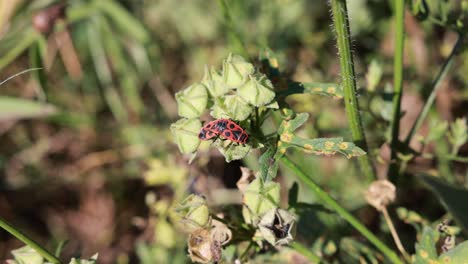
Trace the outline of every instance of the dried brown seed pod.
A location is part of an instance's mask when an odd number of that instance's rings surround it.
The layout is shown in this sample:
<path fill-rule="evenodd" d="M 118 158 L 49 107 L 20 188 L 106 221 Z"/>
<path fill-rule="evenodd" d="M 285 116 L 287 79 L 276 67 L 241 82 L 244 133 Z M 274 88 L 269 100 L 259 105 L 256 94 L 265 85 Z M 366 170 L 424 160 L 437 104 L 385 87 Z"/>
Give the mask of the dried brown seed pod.
<path fill-rule="evenodd" d="M 379 211 L 382 211 L 384 207 L 385 207 L 396 199 L 396 188 L 392 183 L 387 180 L 379 180 L 375 181 L 370 185 L 365 194 L 365 197 L 368 203 L 374 207 Z"/>

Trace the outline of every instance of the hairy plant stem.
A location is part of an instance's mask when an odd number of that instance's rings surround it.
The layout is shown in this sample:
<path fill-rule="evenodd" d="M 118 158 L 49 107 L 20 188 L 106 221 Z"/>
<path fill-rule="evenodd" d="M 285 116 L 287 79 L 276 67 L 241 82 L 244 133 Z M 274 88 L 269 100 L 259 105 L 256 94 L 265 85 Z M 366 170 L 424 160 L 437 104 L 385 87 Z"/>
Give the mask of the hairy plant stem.
<path fill-rule="evenodd" d="M 317 264 L 321 262 L 321 258 L 318 256 L 308 248 L 301 244 L 301 243 L 295 241 L 290 244 L 291 248 L 292 248 L 301 254 L 312 262 L 312 263 Z"/>
<path fill-rule="evenodd" d="M 417 118 L 405 140 L 405 144 L 409 144 L 411 140 L 414 135 L 419 129 L 427 116 L 431 107 L 434 102 L 437 92 L 440 88 L 443 80 L 444 80 L 452 65 L 453 65 L 454 59 L 458 53 L 462 45 L 463 41 L 463 36 L 459 35 L 457 40 L 450 54 L 444 63 L 442 67 L 436 77 L 433 81 L 431 85 L 432 89 L 431 93 L 426 102 L 422 110 L 419 114 Z"/>
<path fill-rule="evenodd" d="M 245 44 L 238 30 L 237 30 L 228 6 L 226 2 L 226 0 L 217 0 L 218 4 L 223 14 L 225 26 L 227 27 L 228 34 L 232 41 L 235 41 L 235 45 L 238 52 L 243 56 L 248 59 L 248 52 L 245 46 Z"/>
<path fill-rule="evenodd" d="M 349 26 L 346 3 L 345 0 L 331 0 L 330 3 L 332 11 L 334 28 L 336 35 L 340 61 L 342 82 L 347 119 L 349 123 L 353 140 L 355 144 L 365 151 L 368 152 L 367 144 L 359 111 L 359 105 L 357 97 L 357 92 L 353 59 L 351 51 L 350 33 Z M 361 169 L 368 182 L 375 180 L 376 175 L 369 155 L 365 155 L 358 158 Z"/>
<path fill-rule="evenodd" d="M 399 138 L 401 110 L 402 87 L 403 83 L 403 63 L 404 41 L 404 0 L 395 0 L 395 44 L 394 61 L 393 84 L 394 88 L 393 99 L 393 116 L 391 124 L 391 161 L 388 172 L 388 177 L 394 181 L 398 178 L 398 169 L 397 154 L 399 142 Z"/>
<path fill-rule="evenodd" d="M 388 247 L 381 241 L 369 230 L 357 219 L 344 208 L 341 206 L 331 197 L 323 190 L 304 172 L 299 168 L 287 157 L 283 156 L 281 159 L 285 165 L 295 173 L 297 177 L 305 183 L 309 188 L 312 191 L 316 194 L 319 199 L 321 199 L 324 204 L 333 210 L 351 225 L 365 237 L 390 260 L 394 263 L 401 264 L 403 263 L 395 252 Z"/>
<path fill-rule="evenodd" d="M 36 242 L 27 236 L 7 222 L 1 218 L 0 219 L 0 227 L 2 228 L 21 241 L 32 248 L 43 257 L 48 261 L 55 264 L 56 263 L 61 263 L 60 260 L 51 253 L 42 247 Z"/>

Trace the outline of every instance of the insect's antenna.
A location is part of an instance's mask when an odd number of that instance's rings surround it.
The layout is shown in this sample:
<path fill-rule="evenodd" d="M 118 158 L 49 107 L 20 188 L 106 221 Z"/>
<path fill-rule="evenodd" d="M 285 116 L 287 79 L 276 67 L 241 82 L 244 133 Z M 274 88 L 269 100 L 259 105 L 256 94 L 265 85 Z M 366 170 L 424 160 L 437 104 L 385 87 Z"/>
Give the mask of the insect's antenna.
<path fill-rule="evenodd" d="M 0 86 L 2 85 L 8 81 L 18 76 L 28 72 L 37 70 L 41 70 L 43 68 L 29 68 L 31 69 L 27 69 L 13 75 L 4 80 L 5 81 L 0 82 Z"/>

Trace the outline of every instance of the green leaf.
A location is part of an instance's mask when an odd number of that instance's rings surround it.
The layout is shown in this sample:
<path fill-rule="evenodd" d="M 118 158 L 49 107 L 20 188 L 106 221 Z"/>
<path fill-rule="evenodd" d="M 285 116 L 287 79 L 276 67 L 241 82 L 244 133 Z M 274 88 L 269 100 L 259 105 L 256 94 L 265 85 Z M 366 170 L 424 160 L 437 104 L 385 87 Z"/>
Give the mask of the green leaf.
<path fill-rule="evenodd" d="M 459 225 L 463 228 L 465 232 L 468 232 L 468 191 L 466 188 L 462 188 L 455 186 L 450 185 L 434 177 L 425 175 L 419 175 L 420 179 L 424 181 L 437 196 L 445 207 L 453 216 Z"/>
<path fill-rule="evenodd" d="M 202 125 L 200 120 L 196 118 L 188 119 L 179 119 L 176 123 L 171 124 L 170 129 L 173 135 L 174 139 L 178 146 L 181 153 L 192 153 L 196 151 L 200 143 L 198 136 L 200 130 Z"/>
<path fill-rule="evenodd" d="M 439 140 L 441 138 L 446 134 L 448 126 L 448 122 L 447 121 L 443 121 L 436 119 L 431 119 L 429 123 L 429 132 L 426 138 L 425 139 L 427 142 Z"/>
<path fill-rule="evenodd" d="M 208 94 L 206 89 L 204 85 L 200 84 L 194 84 L 179 92 L 175 95 L 178 106 L 178 114 L 183 117 L 190 118 L 199 117 L 206 109 L 208 101 Z"/>
<path fill-rule="evenodd" d="M 450 130 L 449 139 L 452 144 L 453 144 L 454 152 L 456 153 L 460 147 L 466 143 L 468 135 L 467 133 L 467 129 L 466 118 L 457 118 L 455 122 L 450 125 Z"/>
<path fill-rule="evenodd" d="M 350 142 L 344 142 L 342 138 L 326 138 L 304 139 L 291 134 L 283 133 L 285 134 L 280 135 L 280 139 L 284 142 L 284 147 L 294 147 L 303 149 L 305 153 L 310 153 L 318 155 L 333 155 L 337 152 L 345 155 L 348 159 L 354 157 L 361 156 L 367 154 L 361 148 L 357 147 L 354 143 Z"/>
<path fill-rule="evenodd" d="M 33 118 L 38 118 L 48 116 L 57 113 L 57 109 L 54 105 L 18 98 L 8 97 L 4 96 L 0 96 L 0 121 L 13 121 L 22 119 Z"/>
<path fill-rule="evenodd" d="M 468 241 L 463 242 L 447 252 L 446 252 L 439 256 L 439 261 L 442 263 L 452 264 L 461 263 L 465 263 L 468 259 Z"/>
<path fill-rule="evenodd" d="M 224 102 L 225 108 L 229 112 L 229 116 L 233 119 L 238 121 L 242 121 L 248 118 L 254 109 L 247 103 L 244 99 L 237 95 L 227 95 Z"/>
<path fill-rule="evenodd" d="M 150 36 L 145 27 L 134 17 L 128 11 L 115 1 L 107 1 L 97 0 L 99 1 L 94 1 L 94 5 L 100 10 L 109 16 L 114 24 L 124 33 L 136 41 L 142 43 L 146 43 L 150 40 Z"/>
<path fill-rule="evenodd" d="M 258 78 L 255 76 L 250 75 L 247 81 L 243 85 L 239 87 L 237 91 L 240 96 L 248 103 L 257 107 L 263 106 L 269 104 L 275 98 L 275 94 L 273 86 L 270 80 L 269 80 L 263 75 Z"/>
<path fill-rule="evenodd" d="M 18 39 L 14 46 L 13 46 L 7 51 L 0 56 L 0 69 L 2 69 L 9 64 L 19 56 L 29 47 L 40 37 L 40 34 L 32 28 L 28 28 L 28 29 L 24 31 L 21 38 L 18 38 Z"/>
<path fill-rule="evenodd" d="M 438 231 L 433 229 L 429 226 L 425 226 L 420 240 L 416 243 L 415 247 L 414 264 L 426 264 L 430 261 L 436 261 L 438 257 L 437 255 L 436 244 L 438 240 L 439 236 Z"/>
<path fill-rule="evenodd" d="M 343 259 L 343 263 L 363 263 L 376 264 L 381 263 L 381 259 L 379 262 L 379 257 L 376 252 L 376 251 L 362 243 L 352 238 L 345 237 L 341 240 L 339 245 L 340 251 L 340 255 Z"/>
<path fill-rule="evenodd" d="M 260 171 L 261 178 L 266 181 L 275 178 L 277 173 L 278 167 L 278 163 L 276 159 L 274 159 L 275 152 L 275 148 L 269 148 L 264 152 L 259 159 Z"/>
<path fill-rule="evenodd" d="M 293 119 L 287 121 L 283 121 L 281 130 L 292 132 L 294 131 L 301 126 L 308 120 L 309 116 L 309 114 L 307 113 L 297 113 Z"/>

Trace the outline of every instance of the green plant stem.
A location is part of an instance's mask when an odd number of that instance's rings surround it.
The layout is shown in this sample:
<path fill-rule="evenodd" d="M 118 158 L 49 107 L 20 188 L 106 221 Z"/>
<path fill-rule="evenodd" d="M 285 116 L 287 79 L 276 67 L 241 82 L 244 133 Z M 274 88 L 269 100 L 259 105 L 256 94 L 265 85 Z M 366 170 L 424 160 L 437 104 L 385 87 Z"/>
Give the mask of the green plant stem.
<path fill-rule="evenodd" d="M 18 230 L 10 224 L 1 218 L 0 219 L 0 227 L 2 228 L 21 241 L 32 248 L 48 261 L 52 263 L 61 263 L 60 260 L 51 253 L 42 247 L 36 242 L 31 239 L 20 231 Z"/>
<path fill-rule="evenodd" d="M 327 206 L 332 209 L 351 225 L 365 237 L 390 260 L 394 263 L 403 263 L 395 252 L 388 247 L 381 241 L 357 219 L 341 206 L 331 197 L 324 191 L 304 172 L 299 168 L 287 157 L 283 156 L 281 159 L 285 165 L 295 173 L 297 177 L 305 183 L 317 196 Z"/>
<path fill-rule="evenodd" d="M 241 54 L 243 56 L 248 59 L 248 52 L 245 46 L 245 44 L 233 21 L 229 8 L 226 2 L 226 0 L 217 0 L 218 4 L 223 14 L 224 20 L 224 22 L 227 28 L 229 36 L 232 40 L 236 42 L 235 44 L 237 49 Z"/>
<path fill-rule="evenodd" d="M 393 108 L 393 116 L 391 126 L 391 161 L 388 173 L 389 178 L 395 180 L 397 179 L 398 171 L 397 152 L 399 143 L 399 138 L 401 110 L 402 87 L 403 83 L 403 63 L 404 41 L 404 0 L 395 0 L 395 41 L 394 64 L 393 81 L 394 79 Z"/>
<path fill-rule="evenodd" d="M 419 129 L 427 116 L 431 107 L 434 102 L 437 92 L 440 89 L 442 81 L 444 80 L 452 65 L 453 65 L 454 59 L 458 53 L 462 45 L 463 41 L 463 36 L 459 36 L 450 54 L 444 63 L 442 67 L 434 80 L 431 85 L 432 89 L 431 93 L 426 102 L 422 110 L 418 116 L 410 131 L 405 140 L 405 144 L 409 144 L 411 140 L 414 135 Z"/>
<path fill-rule="evenodd" d="M 359 110 L 359 106 L 357 96 L 357 92 L 353 59 L 351 51 L 349 24 L 346 4 L 345 0 L 331 0 L 330 2 L 333 16 L 333 22 L 336 35 L 340 61 L 342 82 L 347 119 L 349 123 L 353 140 L 355 144 L 368 153 L 368 150 Z M 360 165 L 362 171 L 369 182 L 375 179 L 376 175 L 370 159 L 370 155 L 365 155 L 358 158 Z"/>
<path fill-rule="evenodd" d="M 318 256 L 308 248 L 301 244 L 301 243 L 295 241 L 290 244 L 291 248 L 292 248 L 301 254 L 312 262 L 312 263 L 317 264 L 321 262 L 321 258 Z"/>

